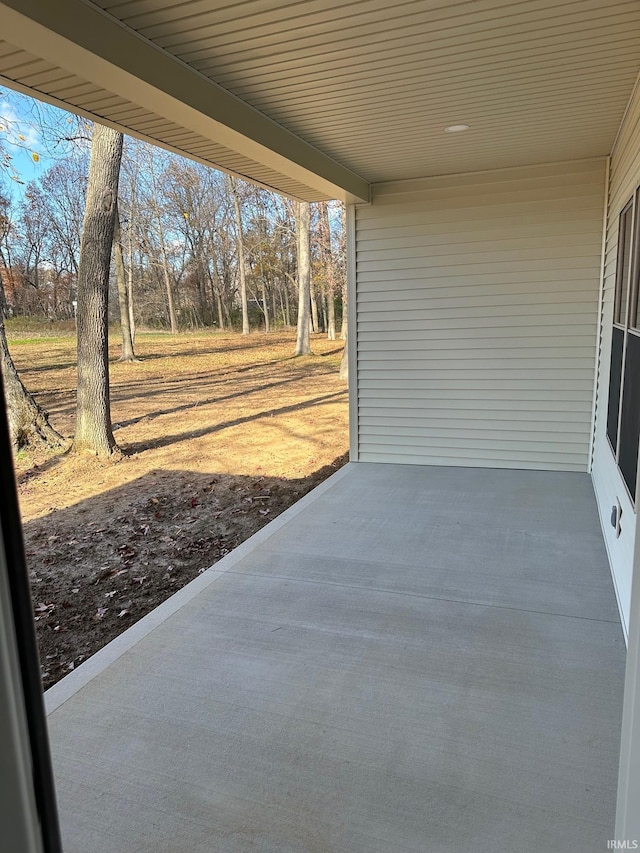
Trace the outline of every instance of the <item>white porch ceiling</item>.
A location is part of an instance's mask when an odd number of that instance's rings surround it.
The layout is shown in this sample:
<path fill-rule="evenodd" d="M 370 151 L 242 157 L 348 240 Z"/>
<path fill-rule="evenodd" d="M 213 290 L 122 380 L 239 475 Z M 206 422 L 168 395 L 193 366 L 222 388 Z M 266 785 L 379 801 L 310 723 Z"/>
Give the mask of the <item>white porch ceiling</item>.
<path fill-rule="evenodd" d="M 0 74 L 9 83 L 178 150 L 301 198 L 362 197 L 365 183 L 608 155 L 640 68 L 640 2 L 609 0 L 463 0 L 415 0 L 393 3 L 380 0 L 253 0 L 220 3 L 210 0 L 8 0 L 0 5 L 0 29 L 7 41 L 0 45 Z M 246 108 L 245 123 L 255 144 L 243 147 L 241 124 L 224 121 L 224 103 L 207 123 L 207 85 L 213 102 L 230 92 L 232 110 Z M 99 52 L 103 65 L 97 68 L 68 46 Z M 468 123 L 472 128 L 464 134 L 445 134 L 445 125 Z M 195 113 L 187 116 L 177 105 L 182 96 Z M 323 181 L 311 179 L 317 168 Z M 258 128 L 265 116 L 274 121 Z M 192 92 L 202 89 L 198 104 Z M 42 34 L 51 31 L 51 43 Z"/>

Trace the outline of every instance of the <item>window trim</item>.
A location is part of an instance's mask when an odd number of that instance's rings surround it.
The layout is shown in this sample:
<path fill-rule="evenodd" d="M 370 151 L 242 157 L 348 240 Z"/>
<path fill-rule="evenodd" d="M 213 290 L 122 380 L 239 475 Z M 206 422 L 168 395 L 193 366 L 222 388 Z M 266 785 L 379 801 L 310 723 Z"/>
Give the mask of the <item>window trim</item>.
<path fill-rule="evenodd" d="M 634 510 L 638 496 L 638 482 L 633 483 L 636 489 L 636 498 L 632 496 L 631 487 L 627 482 L 620 466 L 620 453 L 627 353 L 629 334 L 640 338 L 640 321 L 638 326 L 631 326 L 632 312 L 637 311 L 640 299 L 640 187 L 637 187 L 629 201 L 622 208 L 618 216 L 618 243 L 617 247 L 613 306 L 612 329 L 616 328 L 623 333 L 623 341 L 620 370 L 620 383 L 616 430 L 616 445 L 614 450 L 607 427 L 605 431 L 608 445 L 611 451 L 622 481 Z M 630 246 L 625 242 L 626 224 L 625 217 L 631 214 L 629 233 Z M 621 312 L 622 304 L 623 282 L 626 277 L 624 313 Z M 626 270 L 624 260 L 627 249 L 629 253 Z M 616 321 L 616 316 L 621 313 L 624 322 Z M 609 378 L 609 395 L 611 392 L 611 372 Z"/>
<path fill-rule="evenodd" d="M 618 217 L 618 241 L 616 263 L 613 316 L 613 325 L 619 328 L 627 328 L 629 315 L 631 277 L 635 252 L 634 247 L 635 226 L 637 201 L 637 191 L 622 209 Z M 626 229 L 622 229 L 623 220 L 630 211 L 631 216 L 630 237 L 631 241 L 629 263 L 626 272 L 626 294 L 623 318 L 622 322 L 616 319 L 622 307 L 622 296 L 621 285 L 623 278 L 624 257 L 626 248 L 625 241 Z"/>

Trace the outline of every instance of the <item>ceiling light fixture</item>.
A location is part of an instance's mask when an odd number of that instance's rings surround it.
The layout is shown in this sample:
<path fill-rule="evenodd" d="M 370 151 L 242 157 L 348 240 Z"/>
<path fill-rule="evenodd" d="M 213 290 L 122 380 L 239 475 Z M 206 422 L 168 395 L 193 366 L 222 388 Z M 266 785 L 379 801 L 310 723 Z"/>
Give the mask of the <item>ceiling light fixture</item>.
<path fill-rule="evenodd" d="M 463 132 L 469 129 L 471 127 L 466 124 L 456 124 L 445 127 L 445 132 L 450 133 L 456 133 Z"/>

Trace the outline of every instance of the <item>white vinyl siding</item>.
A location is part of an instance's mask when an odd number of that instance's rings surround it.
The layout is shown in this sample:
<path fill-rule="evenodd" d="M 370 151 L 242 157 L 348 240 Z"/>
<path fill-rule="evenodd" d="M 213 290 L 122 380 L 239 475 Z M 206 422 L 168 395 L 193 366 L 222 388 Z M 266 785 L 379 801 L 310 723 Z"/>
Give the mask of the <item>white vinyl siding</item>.
<path fill-rule="evenodd" d="M 636 89 L 619 132 L 610 162 L 609 192 L 604 267 L 604 277 L 602 301 L 602 320 L 595 427 L 594 454 L 592 476 L 601 516 L 602 525 L 613 573 L 615 585 L 625 630 L 628 624 L 632 570 L 636 525 L 636 515 L 607 439 L 607 420 L 613 313 L 617 260 L 619 218 L 622 210 L 632 197 L 636 188 L 640 185 L 640 89 Z M 622 508 L 621 533 L 618 537 L 609 520 L 612 507 L 619 501 Z"/>
<path fill-rule="evenodd" d="M 605 160 L 585 161 L 374 185 L 372 205 L 356 207 L 357 416 L 357 456 L 359 460 L 587 471 L 590 443 L 602 236 Z"/>

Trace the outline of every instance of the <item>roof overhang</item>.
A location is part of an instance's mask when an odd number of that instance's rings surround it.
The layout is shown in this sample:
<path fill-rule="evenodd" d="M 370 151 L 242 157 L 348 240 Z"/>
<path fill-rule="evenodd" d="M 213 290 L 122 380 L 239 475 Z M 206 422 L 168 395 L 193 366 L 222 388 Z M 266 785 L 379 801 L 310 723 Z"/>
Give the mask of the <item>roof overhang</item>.
<path fill-rule="evenodd" d="M 291 196 L 314 202 L 332 197 L 347 201 L 368 201 L 370 184 L 609 156 L 640 69 L 640 3 L 636 0 L 412 0 L 245 0 L 225 3 L 212 0 L 0 0 L 0 80 L 15 88 Z M 446 133 L 451 125 L 467 125 L 469 132 Z"/>
<path fill-rule="evenodd" d="M 290 180 L 290 195 L 311 198 L 335 198 L 347 202 L 369 201 L 369 184 L 364 179 L 187 65 L 119 23 L 100 9 L 81 0 L 6 0 L 0 4 L 0 33 L 4 40 L 105 90 L 114 93 L 125 93 L 130 102 L 220 145 Z M 40 98 L 42 93 L 13 79 L 6 79 L 9 84 Z M 212 164 L 251 180 L 250 166 L 246 171 L 225 167 L 224 162 Z M 101 121 L 138 136 L 129 126 L 101 117 Z M 69 108 L 69 104 L 50 96 L 45 99 Z M 258 181 L 264 185 L 270 186 L 269 181 Z M 294 191 L 297 183 L 302 190 Z M 188 155 L 188 150 L 176 149 Z"/>

